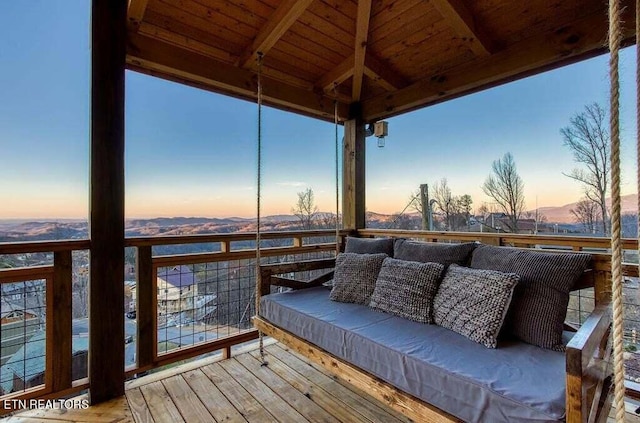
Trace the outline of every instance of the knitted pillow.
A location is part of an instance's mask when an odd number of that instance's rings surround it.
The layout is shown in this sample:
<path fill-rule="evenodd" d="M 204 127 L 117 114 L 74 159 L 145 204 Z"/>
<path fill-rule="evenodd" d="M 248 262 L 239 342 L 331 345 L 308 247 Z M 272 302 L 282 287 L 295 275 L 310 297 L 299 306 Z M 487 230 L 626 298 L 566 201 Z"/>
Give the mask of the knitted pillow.
<path fill-rule="evenodd" d="M 496 348 L 498 335 L 504 321 L 512 297 L 513 291 L 519 279 L 517 274 L 467 268 L 452 264 L 448 268 L 434 300 L 434 323 L 454 331 L 468 338 L 489 348 Z"/>
<path fill-rule="evenodd" d="M 477 244 L 473 242 L 469 243 L 455 244 L 424 242 L 409 241 L 402 239 L 397 239 L 394 244 L 394 258 L 402 260 L 425 262 L 433 262 L 448 265 L 453 263 L 461 265 L 467 265 L 469 261 L 472 251 L 476 248 Z"/>
<path fill-rule="evenodd" d="M 373 309 L 396 315 L 404 318 L 422 323 L 432 323 L 432 303 L 438 287 L 438 283 L 445 266 L 437 263 L 422 263 L 386 258 L 383 263 L 375 285 L 375 289 L 371 297 L 369 305 Z"/>
<path fill-rule="evenodd" d="M 332 289 L 330 293 L 330 299 L 335 301 L 368 305 L 372 294 L 375 288 L 375 284 L 383 262 L 387 255 L 383 253 L 377 254 L 368 254 L 342 253 L 337 256 Z"/>
<path fill-rule="evenodd" d="M 520 282 L 515 290 L 513 299 L 505 325 L 505 331 L 529 343 L 545 348 L 564 352 L 564 344 L 562 339 L 563 325 L 566 315 L 570 290 L 586 269 L 591 259 L 590 254 L 576 253 L 545 253 L 514 248 L 483 245 L 474 250 L 470 267 L 517 273 L 520 277 Z"/>
<path fill-rule="evenodd" d="M 369 254 L 384 253 L 393 258 L 394 248 L 394 240 L 391 238 L 363 238 L 347 237 L 346 239 L 345 252 L 350 253 Z"/>

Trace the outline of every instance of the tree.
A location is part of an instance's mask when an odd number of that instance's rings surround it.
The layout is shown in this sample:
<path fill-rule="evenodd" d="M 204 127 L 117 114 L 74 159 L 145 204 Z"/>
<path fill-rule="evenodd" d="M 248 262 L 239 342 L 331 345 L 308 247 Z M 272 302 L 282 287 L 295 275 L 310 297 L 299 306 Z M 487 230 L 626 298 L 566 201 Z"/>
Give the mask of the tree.
<path fill-rule="evenodd" d="M 487 178 L 482 187 L 485 194 L 492 198 L 508 217 L 508 229 L 512 232 L 517 232 L 518 228 L 517 223 L 524 210 L 524 184 L 517 171 L 515 162 L 511 153 L 507 152 L 502 158 L 493 162 L 492 167 L 493 174 Z"/>
<path fill-rule="evenodd" d="M 296 205 L 292 208 L 292 212 L 299 220 L 303 230 L 311 230 L 314 226 L 315 221 L 318 214 L 318 208 L 315 204 L 314 194 L 312 188 L 307 188 L 306 190 L 297 193 L 298 199 Z"/>
<path fill-rule="evenodd" d="M 445 230 L 451 231 L 456 229 L 455 221 L 455 217 L 459 212 L 457 199 L 452 194 L 451 190 L 448 185 L 448 182 L 446 178 L 442 178 L 439 182 L 434 185 L 433 195 L 433 199 L 436 200 L 435 204 L 442 214 L 445 226 Z"/>
<path fill-rule="evenodd" d="M 570 120 L 570 125 L 560 130 L 563 137 L 563 144 L 571 150 L 575 162 L 584 166 L 583 168 L 577 168 L 565 175 L 584 184 L 584 190 L 586 198 L 598 204 L 602 223 L 603 234 L 608 234 L 608 226 L 606 198 L 609 180 L 610 146 L 610 139 L 607 127 L 606 112 L 599 104 L 594 103 L 586 106 L 584 111 L 573 116 Z"/>
<path fill-rule="evenodd" d="M 599 205 L 597 202 L 585 197 L 578 202 L 575 208 L 570 209 L 570 213 L 573 215 L 576 222 L 581 224 L 584 226 L 585 232 L 592 233 L 596 233 L 596 225 L 600 218 Z"/>
<path fill-rule="evenodd" d="M 470 223 L 470 219 L 472 211 L 472 206 L 473 201 L 470 195 L 466 194 L 459 197 L 458 202 L 459 200 L 459 208 L 461 213 L 464 220 L 463 224 L 469 229 Z"/>

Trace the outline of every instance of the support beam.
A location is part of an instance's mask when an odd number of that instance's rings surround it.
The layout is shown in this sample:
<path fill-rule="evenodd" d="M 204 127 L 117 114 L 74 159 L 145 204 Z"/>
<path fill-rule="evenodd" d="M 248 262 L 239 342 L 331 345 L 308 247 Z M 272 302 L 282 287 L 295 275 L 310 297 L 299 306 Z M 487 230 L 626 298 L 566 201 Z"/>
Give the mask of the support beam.
<path fill-rule="evenodd" d="M 124 298 L 123 294 L 124 272 L 124 141 L 126 41 L 127 29 L 127 0 L 92 0 L 92 38 L 90 176 L 90 276 L 89 317 L 90 329 L 89 357 L 90 403 L 95 404 L 124 395 Z"/>
<path fill-rule="evenodd" d="M 409 81 L 396 71 L 391 68 L 388 64 L 377 58 L 369 52 L 366 56 L 365 63 L 364 74 L 387 91 L 394 91 L 405 87 L 409 85 Z"/>
<path fill-rule="evenodd" d="M 352 102 L 359 102 L 360 100 L 364 75 L 364 67 L 365 61 L 370 19 L 371 15 L 371 8 L 372 0 L 359 0 L 358 4 L 356 24 L 354 63 L 352 91 Z"/>
<path fill-rule="evenodd" d="M 513 45 L 489 57 L 480 58 L 437 74 L 425 75 L 425 78 L 393 93 L 387 93 L 362 101 L 363 117 L 366 121 L 373 121 L 390 117 L 405 112 L 451 99 L 461 95 L 491 87 L 585 59 L 605 52 L 604 43 L 607 32 L 607 22 L 600 13 L 596 13 L 556 29 L 541 36 L 527 39 Z M 625 8 L 624 19 L 624 38 L 630 40 L 634 33 L 634 15 Z"/>
<path fill-rule="evenodd" d="M 435 7 L 458 35 L 464 39 L 469 41 L 471 50 L 478 56 L 488 56 L 494 52 L 493 42 L 486 35 L 478 25 L 473 16 L 462 0 L 431 0 L 431 4 Z"/>
<path fill-rule="evenodd" d="M 244 68 L 251 68 L 255 65 L 256 55 L 259 52 L 266 54 L 284 34 L 297 20 L 314 0 L 284 0 L 273 13 L 266 24 L 259 31 L 251 45 L 247 47 L 240 57 L 239 64 Z"/>
<path fill-rule="evenodd" d="M 365 197 L 365 127 L 364 122 L 359 116 L 354 119 L 346 121 L 344 127 L 343 160 L 343 229 L 352 230 L 365 228 L 366 222 Z"/>
<path fill-rule="evenodd" d="M 216 60 L 140 34 L 129 33 L 127 61 L 129 68 L 171 80 L 175 80 L 204 89 L 248 100 L 255 101 L 256 93 L 256 76 L 254 72 L 236 67 Z M 334 100 L 323 93 L 318 93 L 295 87 L 272 78 L 263 75 L 263 98 L 265 104 L 282 109 L 294 111 L 333 122 L 334 116 Z M 345 120 L 348 116 L 348 105 L 339 102 L 338 111 L 340 120 Z"/>
<path fill-rule="evenodd" d="M 331 92 L 334 86 L 339 85 L 353 75 L 354 69 L 354 64 L 355 56 L 351 55 L 333 69 L 328 72 L 319 79 L 316 85 L 321 88 L 326 92 Z"/>
<path fill-rule="evenodd" d="M 127 24 L 130 31 L 137 32 L 143 20 L 144 16 L 149 0 L 129 0 L 128 8 L 127 13 Z"/>

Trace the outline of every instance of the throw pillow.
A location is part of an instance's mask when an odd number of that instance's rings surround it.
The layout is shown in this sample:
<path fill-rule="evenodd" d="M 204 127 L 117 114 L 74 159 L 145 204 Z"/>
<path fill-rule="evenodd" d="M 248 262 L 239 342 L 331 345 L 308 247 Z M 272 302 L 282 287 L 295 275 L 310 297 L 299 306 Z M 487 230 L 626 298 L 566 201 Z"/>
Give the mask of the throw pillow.
<path fill-rule="evenodd" d="M 437 263 L 423 263 L 399 260 L 391 258 L 386 258 L 379 273 L 369 305 L 373 309 L 396 315 L 404 318 L 422 323 L 432 323 L 432 303 L 438 287 L 438 283 L 445 266 Z"/>
<path fill-rule="evenodd" d="M 397 239 L 394 244 L 394 258 L 411 261 L 440 263 L 445 265 L 449 265 L 453 263 L 461 265 L 468 265 L 471 254 L 478 244 L 473 242 L 469 243 L 453 244 L 425 242 L 408 241 L 403 239 Z"/>
<path fill-rule="evenodd" d="M 345 252 L 349 253 L 370 254 L 384 253 L 393 258 L 394 248 L 394 240 L 391 238 L 363 238 L 347 237 L 346 239 Z"/>
<path fill-rule="evenodd" d="M 452 264 L 448 268 L 434 300 L 434 323 L 454 331 L 489 348 L 496 348 L 498 335 L 503 324 L 512 296 L 514 288 L 518 282 L 518 275 L 511 273 L 504 273 L 495 271 L 467 268 Z"/>
<path fill-rule="evenodd" d="M 590 254 L 576 253 L 548 253 L 505 247 L 483 245 L 474 250 L 470 267 L 517 273 L 520 277 L 520 282 L 516 288 L 510 310 L 506 320 L 505 331 L 528 343 L 552 350 L 564 351 L 564 344 L 562 339 L 563 325 L 566 315 L 570 290 L 586 269 L 591 259 Z"/>
<path fill-rule="evenodd" d="M 375 284 L 383 262 L 387 255 L 383 253 L 377 254 L 368 254 L 342 253 L 337 256 L 333 282 L 333 287 L 330 293 L 330 299 L 335 301 L 368 305 L 372 294 L 375 288 Z"/>

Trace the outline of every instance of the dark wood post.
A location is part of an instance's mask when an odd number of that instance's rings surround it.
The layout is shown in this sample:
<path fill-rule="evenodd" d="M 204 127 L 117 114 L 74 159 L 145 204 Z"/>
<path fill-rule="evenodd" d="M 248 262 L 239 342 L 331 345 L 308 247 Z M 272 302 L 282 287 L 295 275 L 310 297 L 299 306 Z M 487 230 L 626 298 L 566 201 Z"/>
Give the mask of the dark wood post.
<path fill-rule="evenodd" d="M 52 391 L 58 392 L 72 387 L 72 281 L 73 277 L 72 270 L 72 253 L 69 249 L 65 251 L 54 252 L 53 305 L 53 322 L 53 340 L 47 340 L 47 344 L 51 346 L 51 351 L 46 352 L 52 356 Z"/>
<path fill-rule="evenodd" d="M 352 119 L 345 122 L 344 129 L 345 133 L 344 137 L 343 152 L 343 228 L 352 230 L 366 228 L 365 191 L 365 125 L 358 107 L 352 107 Z"/>
<path fill-rule="evenodd" d="M 89 359 L 90 399 L 92 405 L 124 394 L 124 293 L 123 289 L 124 269 L 124 128 L 126 37 L 127 0 L 92 0 L 91 142 L 90 155 L 90 236 L 91 240 L 90 263 L 90 292 L 89 301 L 90 336 Z"/>
<path fill-rule="evenodd" d="M 137 249 L 137 287 L 136 285 L 137 297 L 136 315 L 137 321 L 137 363 L 140 368 L 146 368 L 151 366 L 155 358 L 155 350 L 154 346 L 157 345 L 157 334 L 156 321 L 157 311 L 155 307 L 157 294 L 154 289 L 154 275 L 152 259 L 152 246 L 139 246 Z"/>

